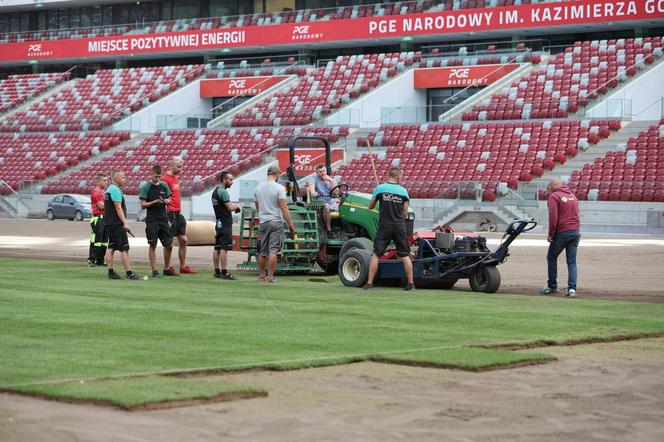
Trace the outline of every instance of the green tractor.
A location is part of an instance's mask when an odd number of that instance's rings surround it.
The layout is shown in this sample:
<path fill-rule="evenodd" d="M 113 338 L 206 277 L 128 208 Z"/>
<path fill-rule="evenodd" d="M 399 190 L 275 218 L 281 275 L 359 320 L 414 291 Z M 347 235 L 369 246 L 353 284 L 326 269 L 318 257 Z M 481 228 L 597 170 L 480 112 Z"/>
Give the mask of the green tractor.
<path fill-rule="evenodd" d="M 340 257 L 349 250 L 356 249 L 372 250 L 378 223 L 378 209 L 368 210 L 371 194 L 351 191 L 347 184 L 340 184 L 330 191 L 330 196 L 340 199 L 338 212 L 332 212 L 332 234 L 328 237 L 324 227 L 322 216 L 325 205 L 323 201 L 310 198 L 308 194 L 302 195 L 297 180 L 295 161 L 295 148 L 302 144 L 322 144 L 325 149 L 325 161 L 328 171 L 331 171 L 331 151 L 329 142 L 325 137 L 307 136 L 293 138 L 288 142 L 289 158 L 289 166 L 284 180 L 280 181 L 286 188 L 288 195 L 292 200 L 288 205 L 296 230 L 296 236 L 292 237 L 287 228 L 282 254 L 276 270 L 280 274 L 305 274 L 319 268 L 328 274 L 337 274 Z M 240 230 L 240 249 L 248 251 L 248 259 L 237 267 L 242 270 L 257 270 L 257 247 L 258 215 L 254 207 L 244 207 L 242 211 Z M 414 215 L 412 209 L 407 224 L 409 232 L 412 233 Z"/>

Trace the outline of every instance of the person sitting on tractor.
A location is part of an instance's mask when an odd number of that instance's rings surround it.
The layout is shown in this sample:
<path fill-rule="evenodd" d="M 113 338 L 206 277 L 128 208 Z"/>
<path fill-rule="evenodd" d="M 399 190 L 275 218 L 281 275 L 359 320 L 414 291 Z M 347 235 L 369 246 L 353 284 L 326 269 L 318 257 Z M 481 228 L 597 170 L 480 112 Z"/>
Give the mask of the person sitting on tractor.
<path fill-rule="evenodd" d="M 330 194 L 331 190 L 337 186 L 337 182 L 331 177 L 328 174 L 327 168 L 325 164 L 318 164 L 315 168 L 315 175 L 308 181 L 307 186 L 310 195 L 315 198 L 326 202 L 322 216 L 328 238 L 331 236 L 331 222 L 332 218 L 331 213 L 333 211 L 337 211 L 339 206 L 339 202 L 337 198 L 333 198 Z"/>

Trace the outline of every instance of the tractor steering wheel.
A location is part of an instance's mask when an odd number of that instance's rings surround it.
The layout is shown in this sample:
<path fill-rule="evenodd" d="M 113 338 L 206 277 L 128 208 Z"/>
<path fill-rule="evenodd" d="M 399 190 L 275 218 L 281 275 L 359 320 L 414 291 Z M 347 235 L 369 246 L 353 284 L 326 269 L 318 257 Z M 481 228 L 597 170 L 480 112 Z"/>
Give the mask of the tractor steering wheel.
<path fill-rule="evenodd" d="M 346 184 L 339 184 L 330 190 L 329 196 L 333 198 L 339 198 L 341 203 L 345 200 L 348 195 L 349 190 L 349 186 Z"/>

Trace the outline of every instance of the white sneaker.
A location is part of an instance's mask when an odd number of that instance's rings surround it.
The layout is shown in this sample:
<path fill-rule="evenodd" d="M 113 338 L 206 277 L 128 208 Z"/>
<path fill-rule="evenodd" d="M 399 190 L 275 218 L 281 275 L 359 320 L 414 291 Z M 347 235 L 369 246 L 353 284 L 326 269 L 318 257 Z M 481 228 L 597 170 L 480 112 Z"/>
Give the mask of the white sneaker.
<path fill-rule="evenodd" d="M 576 290 L 574 289 L 567 289 L 565 293 L 566 298 L 567 297 L 574 298 L 576 294 Z"/>

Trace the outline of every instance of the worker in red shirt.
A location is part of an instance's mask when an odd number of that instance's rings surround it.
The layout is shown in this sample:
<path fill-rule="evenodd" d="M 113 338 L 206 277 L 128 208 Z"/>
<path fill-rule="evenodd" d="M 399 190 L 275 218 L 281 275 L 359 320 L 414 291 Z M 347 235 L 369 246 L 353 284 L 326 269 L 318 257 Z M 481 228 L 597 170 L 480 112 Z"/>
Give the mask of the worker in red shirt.
<path fill-rule="evenodd" d="M 186 251 L 188 240 L 186 234 L 186 220 L 181 211 L 181 191 L 179 178 L 184 162 L 181 157 L 173 157 L 169 171 L 162 176 L 161 180 L 168 185 L 171 192 L 170 198 L 171 202 L 167 207 L 171 231 L 172 235 L 177 237 L 179 246 L 178 250 L 178 254 L 180 265 L 180 273 L 185 274 L 197 274 L 186 263 Z M 172 248 L 164 251 L 165 269 L 175 270 L 171 264 L 171 258 Z"/>
<path fill-rule="evenodd" d="M 553 178 L 549 184 L 547 189 L 550 193 L 547 204 L 549 215 L 548 240 L 550 244 L 547 255 L 548 269 L 548 281 L 547 286 L 538 292 L 542 295 L 548 295 L 558 292 L 557 279 L 557 258 L 565 249 L 568 272 L 568 286 L 564 296 L 571 297 L 576 297 L 577 281 L 577 267 L 576 260 L 577 250 L 580 240 L 580 223 L 578 198 L 557 178 Z"/>
<path fill-rule="evenodd" d="M 97 177 L 97 185 L 91 190 L 91 202 L 92 216 L 90 220 L 91 230 L 88 263 L 89 267 L 94 267 L 98 265 L 104 265 L 104 261 L 107 247 L 107 237 L 104 222 L 104 206 L 105 190 L 107 186 L 107 175 L 99 173 Z"/>

